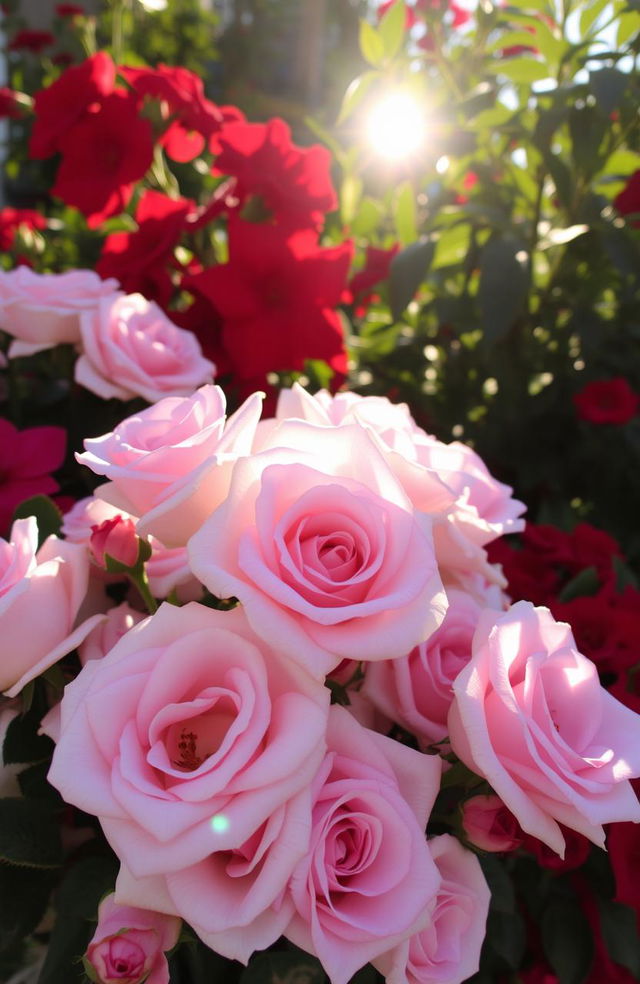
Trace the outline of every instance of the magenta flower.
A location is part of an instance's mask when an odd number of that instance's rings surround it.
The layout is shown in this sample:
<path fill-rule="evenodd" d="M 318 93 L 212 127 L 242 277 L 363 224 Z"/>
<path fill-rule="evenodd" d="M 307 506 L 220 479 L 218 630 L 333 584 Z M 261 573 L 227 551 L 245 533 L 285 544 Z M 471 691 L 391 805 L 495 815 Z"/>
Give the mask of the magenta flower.
<path fill-rule="evenodd" d="M 66 449 L 66 433 L 63 428 L 51 426 L 29 428 L 20 432 L 8 421 L 0 418 L 0 535 L 5 534 L 10 525 L 15 508 L 26 499 L 39 494 L 50 494 L 59 491 L 59 485 L 51 475 L 63 462 Z"/>

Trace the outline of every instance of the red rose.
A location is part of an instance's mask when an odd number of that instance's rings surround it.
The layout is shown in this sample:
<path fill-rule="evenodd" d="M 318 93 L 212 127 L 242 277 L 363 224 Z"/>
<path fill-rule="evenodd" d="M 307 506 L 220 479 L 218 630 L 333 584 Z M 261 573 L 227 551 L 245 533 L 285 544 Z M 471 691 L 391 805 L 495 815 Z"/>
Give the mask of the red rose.
<path fill-rule="evenodd" d="M 138 115 L 136 97 L 116 89 L 103 99 L 94 111 L 89 111 L 68 130 L 60 140 L 60 146 L 63 156 L 52 192 L 66 203 L 79 209 L 87 218 L 89 226 L 95 228 L 107 217 L 120 213 L 127 205 L 133 193 L 134 182 L 142 178 L 152 163 L 153 147 L 151 124 Z"/>
<path fill-rule="evenodd" d="M 29 428 L 19 432 L 9 421 L 0 418 L 0 535 L 5 535 L 10 525 L 14 510 L 24 500 L 39 494 L 50 494 L 58 491 L 59 485 L 49 474 L 63 464 L 66 448 L 66 431 L 62 428 L 50 426 Z"/>
<path fill-rule="evenodd" d="M 590 852 L 590 841 L 581 834 L 560 824 L 565 842 L 565 854 L 564 859 L 545 844 L 533 836 L 525 834 L 522 845 L 524 850 L 534 855 L 538 864 L 546 869 L 559 872 L 564 872 L 574 870 L 582 866 Z"/>
<path fill-rule="evenodd" d="M 46 217 L 36 211 L 29 209 L 16 209 L 9 207 L 0 210 L 0 251 L 11 251 L 15 241 L 16 232 L 23 226 L 27 229 L 46 229 Z"/>
<path fill-rule="evenodd" d="M 28 50 L 36 54 L 55 43 L 55 37 L 48 31 L 40 30 L 24 29 L 17 32 L 8 45 L 9 50 L 13 51 L 20 50 Z"/>
<path fill-rule="evenodd" d="M 337 200 L 330 176 L 331 156 L 328 150 L 318 145 L 302 149 L 292 143 L 289 126 L 282 120 L 277 117 L 263 124 L 235 123 L 227 124 L 218 139 L 221 150 L 216 162 L 216 172 L 237 178 L 235 193 L 243 204 L 250 196 L 258 196 L 277 220 L 291 228 L 302 228 L 312 225 L 318 226 L 324 221 L 324 214 L 337 208 Z"/>
<path fill-rule="evenodd" d="M 570 555 L 566 563 L 571 574 L 576 574 L 582 570 L 592 566 L 596 568 L 599 580 L 602 584 L 611 583 L 614 575 L 612 563 L 613 556 L 622 556 L 620 547 L 616 540 L 604 531 L 597 528 L 588 523 L 583 522 L 578 524 L 569 536 Z"/>
<path fill-rule="evenodd" d="M 350 241 L 330 249 L 318 248 L 314 232 L 302 230 L 286 238 L 276 226 L 250 224 L 237 219 L 229 223 L 229 262 L 209 269 L 185 281 L 183 286 L 207 297 L 223 319 L 222 343 L 236 375 L 242 380 L 271 371 L 303 370 L 305 359 L 322 359 L 341 372 L 344 368 L 345 354 L 342 326 L 335 310 L 340 300 L 353 250 Z"/>
<path fill-rule="evenodd" d="M 631 388 L 627 380 L 622 377 L 616 377 L 609 380 L 600 380 L 589 383 L 572 398 L 579 418 L 585 421 L 596 424 L 624 424 L 636 415 L 640 402 L 640 398 Z"/>
<path fill-rule="evenodd" d="M 615 197 L 613 204 L 621 215 L 627 215 L 636 213 L 640 213 L 640 170 L 637 170 L 628 178 L 627 183 L 621 192 Z M 636 226 L 640 226 L 640 220 L 636 220 L 633 224 Z"/>
<path fill-rule="evenodd" d="M 490 562 L 500 564 L 508 583 L 507 591 L 513 601 L 522 600 L 532 601 L 536 605 L 547 605 L 556 595 L 560 582 L 560 577 L 558 573 L 545 557 L 538 554 L 531 548 L 524 546 L 519 549 L 515 548 L 502 537 L 486 546 Z"/>
<path fill-rule="evenodd" d="M 172 199 L 160 192 L 148 190 L 142 194 L 137 206 L 135 216 L 139 228 L 134 232 L 119 232 L 109 235 L 104 243 L 96 270 L 103 279 L 116 277 L 125 293 L 140 293 L 164 306 L 170 299 L 174 287 L 166 267 L 173 259 L 173 251 L 180 238 L 191 203 L 184 198 Z"/>
<path fill-rule="evenodd" d="M 115 81 L 115 67 L 109 55 L 103 52 L 99 52 L 78 65 L 65 70 L 53 84 L 35 94 L 34 107 L 36 117 L 30 140 L 29 149 L 30 157 L 45 158 L 59 151 L 61 141 L 69 130 L 80 118 L 91 104 L 113 92 Z"/>

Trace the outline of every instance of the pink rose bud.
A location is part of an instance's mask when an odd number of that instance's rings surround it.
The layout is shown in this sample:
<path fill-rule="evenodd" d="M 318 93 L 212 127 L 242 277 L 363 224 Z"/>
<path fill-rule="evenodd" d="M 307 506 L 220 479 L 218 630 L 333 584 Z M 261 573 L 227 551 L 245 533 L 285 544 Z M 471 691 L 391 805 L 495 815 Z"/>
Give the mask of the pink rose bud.
<path fill-rule="evenodd" d="M 106 567 L 105 555 L 107 554 L 124 565 L 131 567 L 135 565 L 138 555 L 138 540 L 136 535 L 134 522 L 130 519 L 124 519 L 120 514 L 111 519 L 108 519 L 97 525 L 92 526 L 92 532 L 89 542 L 89 548 L 94 559 L 100 567 Z"/>
<path fill-rule="evenodd" d="M 109 895 L 99 906 L 98 925 L 84 958 L 98 984 L 140 984 L 145 981 L 149 984 L 168 984 L 169 974 L 165 953 L 176 945 L 180 930 L 180 920 L 175 917 L 128 906 L 120 906 L 113 901 L 114 895 Z"/>
<path fill-rule="evenodd" d="M 466 801 L 462 808 L 463 812 L 462 825 L 469 842 L 482 850 L 490 852 L 506 852 L 516 850 L 522 844 L 522 832 L 518 821 L 497 795 L 477 795 Z"/>

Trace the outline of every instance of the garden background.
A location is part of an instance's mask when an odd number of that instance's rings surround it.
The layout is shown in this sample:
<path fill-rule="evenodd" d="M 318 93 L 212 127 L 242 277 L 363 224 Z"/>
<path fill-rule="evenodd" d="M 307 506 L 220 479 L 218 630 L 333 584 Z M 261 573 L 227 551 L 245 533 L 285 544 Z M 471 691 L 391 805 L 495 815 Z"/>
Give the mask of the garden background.
<path fill-rule="evenodd" d="M 54 4 L 50 21 L 14 0 L 2 4 L 7 89 L 0 95 L 5 140 L 0 239 L 3 270 L 22 264 L 42 273 L 89 267 L 160 304 L 178 324 L 195 332 L 234 410 L 254 390 L 263 388 L 273 408 L 278 389 L 298 381 L 312 389 L 341 387 L 408 405 L 418 425 L 443 441 L 465 441 L 528 507 L 525 533 L 493 542 L 489 559 L 503 565 L 512 599 L 527 598 L 572 625 L 580 650 L 597 664 L 603 685 L 635 710 L 640 709 L 640 676 L 635 672 L 640 644 L 640 356 L 640 152 L 639 99 L 640 6 L 636 0 L 520 0 L 510 3 L 421 0 L 377 4 L 340 0 L 229 0 L 207 9 L 196 0 L 115 0 L 91 13 L 74 4 Z M 74 189 L 77 176 L 32 142 L 34 95 L 97 51 L 108 51 L 118 66 L 182 66 L 202 80 L 207 99 L 265 125 L 260 192 L 246 197 L 235 242 L 222 217 L 229 173 L 251 188 L 250 149 L 240 141 L 217 160 L 211 143 L 184 150 L 196 126 L 173 104 L 171 118 L 184 128 L 128 181 L 129 192 L 114 205 Z M 611 860 L 628 871 L 616 880 L 604 855 L 594 850 L 563 866 L 544 857 L 482 858 L 493 894 L 488 941 L 477 980 L 570 983 L 639 980 L 640 847 L 635 827 L 623 826 Z M 72 458 L 83 439 L 108 431 L 123 414 L 122 403 L 73 387 L 68 352 L 63 348 L 9 362 L 3 374 L 0 412 L 19 429 L 59 424 L 69 436 L 54 488 L 60 507 L 92 490 Z M 66 863 L 19 869 L 35 885 L 29 904 L 3 920 L 5 975 L 25 958 L 25 935 L 37 927 L 53 887 L 76 914 L 57 923 L 41 984 L 70 980 L 68 963 L 108 877 L 107 859 L 79 855 L 95 874 L 87 899 L 76 889 L 84 871 Z M 285 160 L 289 126 L 294 143 L 330 157 L 332 185 L 323 185 Z M 204 981 L 217 971 L 214 956 L 196 949 L 175 961 L 171 981 Z M 296 970 L 290 952 L 282 965 L 224 969 L 225 980 L 257 981 Z M 310 200 L 314 231 L 283 236 L 266 220 L 275 212 L 291 230 Z M 151 89 L 142 116 L 157 135 L 166 125 L 158 93 Z M 4 497 L 3 531 L 20 502 Z M 121 133 L 118 153 L 133 160 L 137 151 Z M 186 223 L 187 200 L 202 208 L 196 221 Z M 15 869 L 0 867 L 9 894 Z M 32 772 L 35 794 L 42 797 L 42 776 Z M 224 284 L 215 275 L 223 265 L 232 275 Z M 245 295 L 260 299 L 247 313 Z M 98 164 L 87 151 L 85 169 Z"/>

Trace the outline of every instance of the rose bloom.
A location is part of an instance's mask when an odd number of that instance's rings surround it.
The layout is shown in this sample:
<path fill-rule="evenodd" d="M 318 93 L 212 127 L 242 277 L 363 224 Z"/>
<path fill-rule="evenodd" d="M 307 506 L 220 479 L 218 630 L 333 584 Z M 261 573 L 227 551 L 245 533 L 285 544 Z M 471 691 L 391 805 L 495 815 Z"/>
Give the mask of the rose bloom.
<path fill-rule="evenodd" d="M 600 686 L 596 666 L 577 651 L 569 625 L 555 622 L 549 611 L 520 601 L 506 613 L 484 612 L 475 634 L 472 659 L 453 684 L 455 696 L 449 715 L 449 734 L 453 750 L 475 773 L 485 777 L 525 830 L 562 856 L 566 845 L 557 820 L 600 846 L 604 845 L 603 823 L 627 820 L 640 821 L 640 807 L 628 779 L 640 775 L 640 716 L 622 705 Z"/>
<path fill-rule="evenodd" d="M 102 280 L 91 270 L 74 270 L 59 274 L 39 274 L 24 265 L 10 271 L 0 271 L 0 327 L 15 339 L 9 349 L 9 358 L 28 355 L 64 343 L 77 344 L 80 340 L 80 318 L 82 313 L 94 310 L 102 298 L 114 296 L 117 286 L 116 280 Z"/>
<path fill-rule="evenodd" d="M 38 551 L 38 531 L 35 516 L 13 523 L 9 541 L 0 539 L 0 632 L 3 642 L 3 652 L 0 664 L 0 690 L 12 698 L 29 682 L 79 645 L 103 616 L 96 615 L 74 628 L 79 609 L 86 593 L 88 581 L 88 558 L 81 548 L 50 535 Z"/>
<path fill-rule="evenodd" d="M 78 648 L 79 657 L 82 665 L 91 660 L 102 659 L 128 631 L 145 618 L 144 614 L 132 608 L 126 601 L 108 610 L 103 621 L 94 628 Z"/>
<path fill-rule="evenodd" d="M 507 852 L 515 850 L 522 844 L 522 832 L 516 819 L 499 797 L 492 795 L 476 795 L 465 801 L 462 807 L 462 827 L 469 842 L 476 847 L 489 852 Z"/>
<path fill-rule="evenodd" d="M 445 834 L 428 840 L 428 844 L 442 880 L 435 901 L 430 908 L 430 917 L 425 927 L 393 951 L 373 963 L 384 974 L 387 984 L 461 984 L 478 971 L 490 900 L 490 892 L 477 857 L 465 848 L 451 835 Z"/>
<path fill-rule="evenodd" d="M 118 905 L 112 893 L 101 901 L 98 912 L 98 924 L 85 956 L 85 960 L 98 984 L 143 984 L 169 984 L 169 970 L 165 954 L 177 944 L 181 926 L 179 919 L 153 911 Z"/>
<path fill-rule="evenodd" d="M 140 395 L 151 403 L 168 396 L 186 396 L 203 383 L 210 382 L 215 372 L 215 365 L 203 358 L 198 341 L 192 333 L 179 328 L 169 320 L 158 306 L 139 295 L 116 294 L 100 301 L 95 309 L 84 313 L 80 321 L 82 354 L 76 363 L 75 380 L 104 399 L 118 398 L 124 401 Z"/>
<path fill-rule="evenodd" d="M 346 984 L 357 970 L 423 926 L 439 886 L 439 877 L 423 833 L 439 787 L 441 760 L 436 756 L 427 756 L 360 726 L 344 708 L 335 705 L 331 707 L 327 737 L 329 748 L 325 761 L 314 781 L 311 842 L 307 854 L 295 870 L 289 887 L 297 912 L 284 933 L 292 942 L 318 957 L 332 984 Z"/>
<path fill-rule="evenodd" d="M 626 379 L 622 377 L 616 377 L 609 380 L 600 380 L 589 383 L 572 398 L 579 418 L 590 423 L 620 425 L 626 423 L 636 415 L 640 402 L 640 396 L 634 392 Z"/>
<path fill-rule="evenodd" d="M 367 664 L 364 681 L 360 692 L 385 715 L 410 732 L 425 744 L 442 740 L 447 735 L 447 716 L 453 696 L 452 684 L 459 672 L 471 658 L 472 640 L 482 609 L 471 596 L 454 589 L 447 589 L 448 607 L 443 623 L 426 641 L 421 643 L 408 654 L 379 662 Z"/>
<path fill-rule="evenodd" d="M 62 466 L 66 448 L 66 433 L 63 428 L 51 426 L 29 428 L 19 431 L 8 421 L 0 418 L 0 533 L 7 533 L 15 508 L 24 500 L 39 494 L 50 494 L 58 491 L 60 484 L 49 474 Z"/>
<path fill-rule="evenodd" d="M 309 784 L 324 754 L 329 691 L 293 663 L 284 660 L 251 632 L 240 609 L 223 613 L 191 602 L 181 609 L 165 603 L 156 613 L 126 633 L 102 659 L 87 662 L 75 680 L 67 686 L 60 707 L 60 730 L 48 778 L 66 801 L 97 816 L 113 849 L 134 879 L 162 875 L 179 911 L 188 894 L 180 881 L 183 871 L 208 859 L 213 852 L 239 850 L 269 818 Z M 227 901 L 214 878 L 213 899 L 224 923 Z M 154 893 L 146 905 L 157 907 Z"/>
<path fill-rule="evenodd" d="M 433 551 L 430 518 L 413 508 L 366 429 L 357 426 L 336 428 L 317 427 L 302 421 L 284 421 L 271 434 L 269 448 L 236 462 L 227 497 L 188 543 L 192 571 L 218 597 L 238 597 L 256 631 L 278 641 L 279 649 L 323 677 L 344 658 L 368 660 L 386 659 L 409 649 L 430 636 L 442 620 L 447 604 Z"/>
<path fill-rule="evenodd" d="M 99 475 L 105 475 L 110 481 L 98 487 L 98 495 L 120 511 L 141 517 L 136 526 L 140 535 L 154 534 L 166 547 L 182 547 L 207 517 L 227 496 L 232 470 L 238 457 L 249 454 L 261 410 L 262 394 L 255 393 L 229 419 L 225 417 L 226 401 L 223 391 L 217 386 L 206 385 L 187 398 L 170 397 L 120 422 L 112 433 L 84 441 L 85 452 L 77 455 L 77 460 Z"/>

